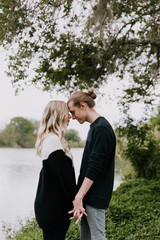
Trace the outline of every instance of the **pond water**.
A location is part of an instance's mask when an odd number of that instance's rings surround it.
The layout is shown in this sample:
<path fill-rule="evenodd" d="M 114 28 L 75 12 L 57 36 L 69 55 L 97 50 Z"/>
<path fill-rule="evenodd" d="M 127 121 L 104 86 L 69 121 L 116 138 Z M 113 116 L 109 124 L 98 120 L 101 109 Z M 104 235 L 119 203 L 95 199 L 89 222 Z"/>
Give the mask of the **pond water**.
<path fill-rule="evenodd" d="M 33 215 L 33 205 L 37 187 L 39 176 L 39 172 L 41 168 L 41 162 L 37 157 L 34 149 L 26 149 L 4 148 L 0 148 L 0 240 L 5 240 L 5 236 L 2 230 L 3 221 L 9 224 L 15 224 L 18 217 L 23 219 Z M 75 170 L 76 174 L 76 178 L 78 177 L 81 161 L 83 150 L 82 148 L 77 148 L 75 149 L 71 149 L 72 154 L 73 154 Z M 115 176 L 114 190 L 121 182 L 120 176 Z"/>

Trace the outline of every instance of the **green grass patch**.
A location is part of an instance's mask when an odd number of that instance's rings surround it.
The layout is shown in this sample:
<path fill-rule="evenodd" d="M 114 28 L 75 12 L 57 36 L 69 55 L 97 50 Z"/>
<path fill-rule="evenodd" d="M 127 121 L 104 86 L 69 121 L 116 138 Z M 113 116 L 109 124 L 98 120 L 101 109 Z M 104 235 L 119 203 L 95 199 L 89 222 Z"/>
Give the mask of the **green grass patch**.
<path fill-rule="evenodd" d="M 118 188 L 113 194 L 111 202 L 110 207 L 106 212 L 106 236 L 108 240 L 160 240 L 160 180 L 153 180 L 135 179 L 125 183 L 121 184 Z M 42 240 L 42 232 L 38 227 L 36 222 L 34 218 L 29 220 L 26 220 L 25 224 L 20 222 L 19 225 L 19 231 L 15 231 L 14 229 L 9 226 L 5 226 L 5 232 L 8 237 L 5 239 L 28 240 Z M 66 240 L 79 240 L 80 238 L 79 227 L 72 222 L 66 237 Z"/>
<path fill-rule="evenodd" d="M 156 240 L 160 239 L 160 181 L 147 180 L 141 179 L 135 179 L 127 183 L 124 183 L 114 192 L 110 206 L 110 208 L 106 212 L 106 222 L 107 226 L 106 233 L 108 239 L 119 240 L 143 240 L 141 239 L 150 240 Z"/>

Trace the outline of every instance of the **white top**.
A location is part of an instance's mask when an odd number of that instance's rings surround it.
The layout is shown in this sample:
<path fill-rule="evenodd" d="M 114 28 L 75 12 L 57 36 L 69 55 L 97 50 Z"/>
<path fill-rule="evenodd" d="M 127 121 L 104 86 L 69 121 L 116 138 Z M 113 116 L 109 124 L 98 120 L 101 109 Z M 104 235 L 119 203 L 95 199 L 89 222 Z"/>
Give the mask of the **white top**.
<path fill-rule="evenodd" d="M 53 152 L 57 150 L 63 150 L 64 152 L 64 149 L 62 145 L 58 136 L 53 133 L 51 133 L 44 139 L 43 143 L 41 155 L 42 160 L 47 159 L 49 155 Z M 73 157 L 71 153 L 72 152 L 69 152 L 65 154 L 72 159 L 73 159 Z"/>

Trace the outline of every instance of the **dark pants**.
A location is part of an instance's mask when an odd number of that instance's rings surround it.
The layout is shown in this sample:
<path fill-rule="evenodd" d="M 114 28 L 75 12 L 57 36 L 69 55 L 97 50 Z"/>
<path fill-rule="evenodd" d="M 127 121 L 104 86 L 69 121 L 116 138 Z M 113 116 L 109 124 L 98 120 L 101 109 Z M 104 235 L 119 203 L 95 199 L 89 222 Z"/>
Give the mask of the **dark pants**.
<path fill-rule="evenodd" d="M 65 236 L 69 227 L 69 225 L 67 225 L 66 228 L 62 229 L 52 230 L 43 230 L 43 239 L 46 240 L 65 240 Z"/>

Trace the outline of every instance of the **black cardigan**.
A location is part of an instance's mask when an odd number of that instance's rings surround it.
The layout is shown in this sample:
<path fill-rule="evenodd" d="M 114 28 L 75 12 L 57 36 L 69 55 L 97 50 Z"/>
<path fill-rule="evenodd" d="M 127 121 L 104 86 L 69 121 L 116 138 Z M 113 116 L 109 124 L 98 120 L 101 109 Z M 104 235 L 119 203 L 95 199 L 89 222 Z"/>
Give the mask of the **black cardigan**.
<path fill-rule="evenodd" d="M 76 192 L 76 185 L 75 174 L 73 166 L 72 161 L 68 156 L 66 156 L 63 150 L 56 150 L 49 155 L 48 159 L 43 160 L 43 165 L 40 174 L 37 192 L 34 205 L 35 209 L 35 215 L 40 228 L 47 230 L 59 229 L 63 229 L 69 222 L 69 217 L 68 211 L 73 209 L 72 200 L 73 202 Z"/>

